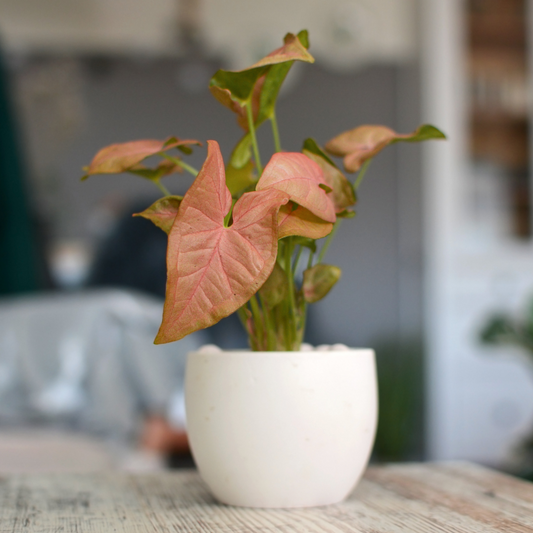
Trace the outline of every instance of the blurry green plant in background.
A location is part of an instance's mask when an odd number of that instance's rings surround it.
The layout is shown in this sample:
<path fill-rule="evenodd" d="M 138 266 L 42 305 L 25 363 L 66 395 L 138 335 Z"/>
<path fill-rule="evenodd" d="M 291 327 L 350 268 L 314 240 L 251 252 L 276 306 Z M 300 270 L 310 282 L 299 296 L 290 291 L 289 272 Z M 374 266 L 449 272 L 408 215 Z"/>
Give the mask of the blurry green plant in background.
<path fill-rule="evenodd" d="M 520 348 L 533 365 L 533 298 L 521 316 L 512 316 L 502 312 L 493 314 L 487 321 L 480 332 L 480 339 L 483 344 L 497 346 L 514 346 Z M 516 449 L 513 469 L 515 474 L 525 479 L 533 481 L 533 428 L 520 442 Z"/>

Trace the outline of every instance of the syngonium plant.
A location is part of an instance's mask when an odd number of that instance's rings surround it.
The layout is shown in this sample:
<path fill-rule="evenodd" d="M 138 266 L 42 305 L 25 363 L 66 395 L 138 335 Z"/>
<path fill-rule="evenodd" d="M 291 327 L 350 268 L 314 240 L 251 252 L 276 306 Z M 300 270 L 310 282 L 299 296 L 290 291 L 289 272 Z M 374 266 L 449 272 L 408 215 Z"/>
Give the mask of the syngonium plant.
<path fill-rule="evenodd" d="M 304 141 L 301 153 L 282 151 L 275 110 L 278 93 L 294 61 L 315 62 L 309 51 L 308 33 L 304 30 L 297 34 L 286 34 L 283 45 L 250 67 L 240 71 L 218 70 L 210 80 L 210 90 L 217 100 L 236 114 L 238 123 L 245 132 L 225 166 L 217 141 L 208 141 L 207 157 L 199 173 L 174 152 L 189 154 L 200 141 L 171 137 L 163 141 L 143 140 L 111 145 L 98 151 L 82 179 L 94 174 L 132 173 L 153 181 L 165 196 L 138 215 L 150 220 L 168 234 L 166 295 L 162 323 L 154 343 L 167 343 L 214 324 L 237 310 L 253 350 L 299 350 L 304 334 L 307 304 L 321 300 L 340 278 L 341 269 L 322 262 L 330 241 L 343 218 L 353 218 L 358 188 L 372 158 L 386 146 L 401 141 L 413 142 L 445 138 L 441 131 L 431 125 L 423 125 L 411 134 L 401 135 L 384 126 L 364 125 L 332 138 L 322 149 L 312 137 Z M 160 180 L 183 169 L 197 176 L 184 197 L 171 195 Z M 256 134 L 257 128 L 267 121 L 271 124 L 276 151 L 263 169 Z M 344 158 L 344 170 L 357 175 L 354 184 L 348 180 L 328 154 Z M 307 265 L 299 282 L 298 267 L 304 248 L 308 251 Z M 160 156 L 160 162 L 151 168 L 142 163 L 151 156 Z M 316 241 L 327 236 L 319 251 Z"/>

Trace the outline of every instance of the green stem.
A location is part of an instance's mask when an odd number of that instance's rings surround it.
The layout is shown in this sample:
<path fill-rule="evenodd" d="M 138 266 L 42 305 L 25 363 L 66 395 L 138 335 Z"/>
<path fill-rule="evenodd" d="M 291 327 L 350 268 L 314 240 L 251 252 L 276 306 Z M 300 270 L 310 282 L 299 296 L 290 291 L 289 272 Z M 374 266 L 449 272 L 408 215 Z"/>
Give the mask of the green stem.
<path fill-rule="evenodd" d="M 237 314 L 240 320 L 240 321 L 246 332 L 250 333 L 247 322 L 248 318 L 246 310 L 247 308 L 245 303 L 244 305 L 240 307 L 237 311 Z"/>
<path fill-rule="evenodd" d="M 365 175 L 372 160 L 368 159 L 363 165 L 360 171 L 354 184 L 354 188 L 356 192 L 357 191 L 362 182 Z"/>
<path fill-rule="evenodd" d="M 260 159 L 259 150 L 256 136 L 254 123 L 253 118 L 253 114 L 251 100 L 245 104 L 246 106 L 247 116 L 249 129 L 252 139 L 252 143 L 257 171 L 260 177 L 262 173 L 262 167 Z"/>
<path fill-rule="evenodd" d="M 279 131 L 275 111 L 273 111 L 273 113 L 271 117 L 270 118 L 272 129 L 274 140 L 275 150 L 276 152 L 280 152 L 282 151 L 280 141 Z"/>
<path fill-rule="evenodd" d="M 171 194 L 165 186 L 158 180 L 152 180 L 153 182 L 160 190 L 165 196 L 171 196 Z"/>
<path fill-rule="evenodd" d="M 287 348 L 288 352 L 293 350 L 293 342 L 296 336 L 296 330 L 297 326 L 296 321 L 296 315 L 294 291 L 294 285 L 293 274 L 291 264 L 292 253 L 293 253 L 292 239 L 290 236 L 287 240 L 285 247 L 285 270 L 287 277 L 288 285 L 289 307 L 289 319 L 291 326 L 291 334 L 289 339 L 286 339 Z"/>
<path fill-rule="evenodd" d="M 176 165 L 179 166 L 191 174 L 196 177 L 197 176 L 199 171 L 194 168 L 180 159 L 169 155 L 165 153 L 161 153 L 162 157 L 172 162 Z"/>
<path fill-rule="evenodd" d="M 265 320 L 265 324 L 267 337 L 267 345 L 266 349 L 269 351 L 275 349 L 275 345 L 274 326 L 270 312 L 262 296 L 258 292 L 261 305 L 263 311 L 263 315 Z"/>
<path fill-rule="evenodd" d="M 261 314 L 261 310 L 257 301 L 255 293 L 249 300 L 255 327 L 256 345 L 258 348 L 263 346 L 263 323 Z"/>
<path fill-rule="evenodd" d="M 309 250 L 309 254 L 308 258 L 307 269 L 311 268 L 313 264 L 314 252 L 311 250 Z"/>
<path fill-rule="evenodd" d="M 293 272 L 293 277 L 295 276 L 297 268 L 299 261 L 303 248 L 304 247 L 300 246 L 294 261 L 293 263 L 292 274 Z"/>
<path fill-rule="evenodd" d="M 341 219 L 337 219 L 337 220 L 333 226 L 332 230 L 330 233 L 326 238 L 318 257 L 317 263 L 321 263 L 330 245 L 333 238 L 338 230 L 339 226 L 340 228 Z"/>

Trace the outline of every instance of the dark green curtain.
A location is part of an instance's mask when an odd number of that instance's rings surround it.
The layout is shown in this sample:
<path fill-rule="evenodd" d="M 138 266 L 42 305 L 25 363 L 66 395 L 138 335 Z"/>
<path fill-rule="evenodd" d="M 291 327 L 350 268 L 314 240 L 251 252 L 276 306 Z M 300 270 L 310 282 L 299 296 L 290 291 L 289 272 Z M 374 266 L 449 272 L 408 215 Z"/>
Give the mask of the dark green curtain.
<path fill-rule="evenodd" d="M 3 59 L 0 55 L 0 295 L 31 291 L 39 288 L 38 257 L 25 186 L 21 157 L 14 116 L 10 98 L 8 80 Z"/>

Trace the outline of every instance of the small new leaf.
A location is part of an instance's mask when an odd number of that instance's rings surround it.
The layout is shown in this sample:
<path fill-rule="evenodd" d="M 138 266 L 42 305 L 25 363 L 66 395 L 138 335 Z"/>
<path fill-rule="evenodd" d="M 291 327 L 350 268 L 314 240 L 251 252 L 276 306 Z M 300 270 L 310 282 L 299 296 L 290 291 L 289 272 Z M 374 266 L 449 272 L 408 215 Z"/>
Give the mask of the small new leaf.
<path fill-rule="evenodd" d="M 144 211 L 135 214 L 132 216 L 139 216 L 152 221 L 156 226 L 160 228 L 168 235 L 171 229 L 179 209 L 183 196 L 167 196 L 158 200 Z"/>
<path fill-rule="evenodd" d="M 264 302 L 269 308 L 273 308 L 283 301 L 288 291 L 288 284 L 287 277 L 284 271 L 276 261 L 274 269 L 261 288 L 259 292 Z"/>
<path fill-rule="evenodd" d="M 318 264 L 304 271 L 303 276 L 303 283 L 302 288 L 304 299 L 309 303 L 314 303 L 325 297 L 341 277 L 341 269 L 335 266 L 323 264 Z"/>

